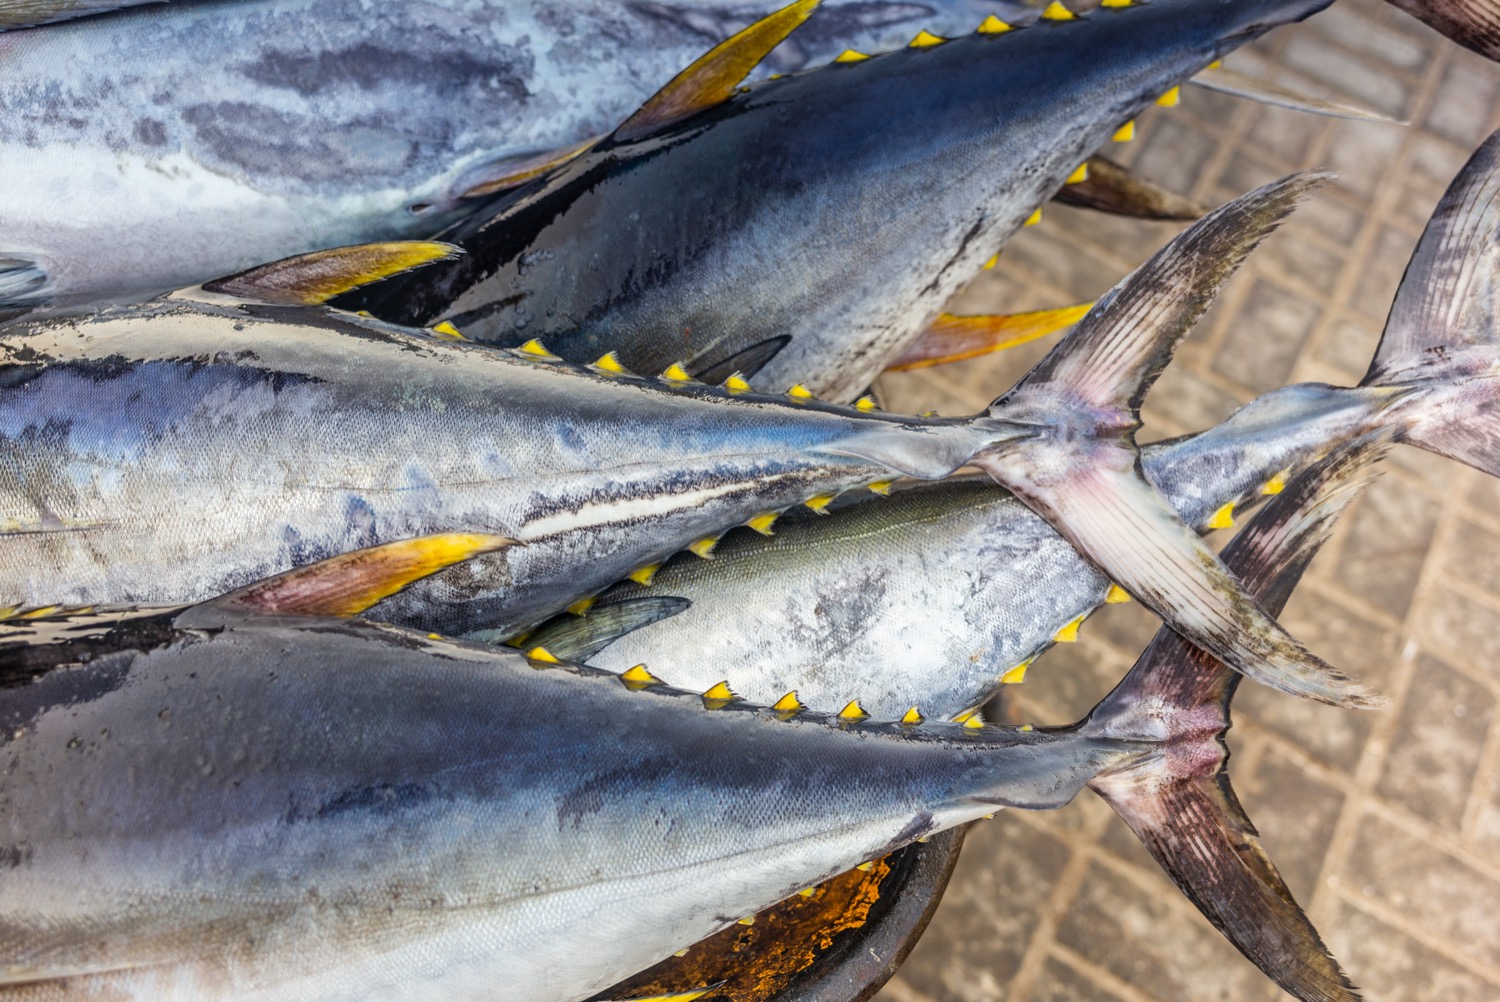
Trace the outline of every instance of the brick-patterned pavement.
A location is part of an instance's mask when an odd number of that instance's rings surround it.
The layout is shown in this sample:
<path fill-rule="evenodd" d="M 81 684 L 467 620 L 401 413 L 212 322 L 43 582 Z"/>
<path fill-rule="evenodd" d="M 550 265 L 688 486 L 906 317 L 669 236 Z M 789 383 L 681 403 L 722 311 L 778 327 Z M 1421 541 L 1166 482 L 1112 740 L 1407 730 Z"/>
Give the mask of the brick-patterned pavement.
<path fill-rule="evenodd" d="M 1500 1000 L 1500 606 L 1500 483 L 1450 462 L 1402 446 L 1371 493 L 1356 504 L 1296 595 L 1283 621 L 1315 650 L 1366 679 L 1392 700 L 1385 710 L 1353 714 L 1246 685 L 1236 703 L 1231 776 L 1270 853 L 1338 956 L 1372 1000 Z M 1231 58 L 1229 66 L 1410 118 L 1410 128 L 1314 118 L 1186 88 L 1181 107 L 1144 115 L 1137 141 L 1114 152 L 1137 170 L 1186 195 L 1214 204 L 1296 168 L 1328 165 L 1342 174 L 1261 249 L 1191 338 L 1149 400 L 1145 440 L 1205 428 L 1254 395 L 1290 381 L 1357 382 L 1367 365 L 1407 258 L 1433 205 L 1473 148 L 1500 123 L 1500 68 L 1469 55 L 1377 0 L 1341 0 L 1335 8 Z M 1283 996 L 1196 914 L 1103 803 L 1086 793 L 1065 810 L 1038 814 L 1006 812 L 973 832 L 933 926 L 880 1002 L 1111 1000 L 1270 1000 Z M 960 312 L 1010 311 L 1071 303 L 1096 296 L 1176 232 L 1177 226 L 1135 223 L 1052 206 L 960 300 Z M 1079 643 L 1050 652 L 1015 692 L 1024 718 L 1059 723 L 1078 718 L 1125 671 L 1157 626 L 1139 607 L 1116 605 L 1089 619 Z M 980 362 L 891 378 L 881 385 L 892 409 L 971 413 L 1012 382 L 1046 347 L 1037 344 Z"/>

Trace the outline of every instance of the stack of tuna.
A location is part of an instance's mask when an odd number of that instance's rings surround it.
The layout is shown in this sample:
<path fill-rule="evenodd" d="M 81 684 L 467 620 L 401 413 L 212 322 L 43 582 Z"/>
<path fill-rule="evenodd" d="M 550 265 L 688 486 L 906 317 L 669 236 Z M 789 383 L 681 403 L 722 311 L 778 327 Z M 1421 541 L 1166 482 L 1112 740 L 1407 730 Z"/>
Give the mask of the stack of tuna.
<path fill-rule="evenodd" d="M 1109 802 L 1206 917 L 1274 981 L 1304 1000 L 1358 997 L 1261 849 L 1224 772 L 1230 702 L 1241 674 L 1293 696 L 1359 709 L 1379 700 L 1290 637 L 1274 618 L 1375 461 L 1397 440 L 1499 474 L 1500 138 L 1475 153 L 1434 215 L 1399 291 L 1377 356 L 1359 387 L 1299 384 L 1268 394 L 1202 434 L 1138 449 L 1141 401 L 1223 282 L 1327 174 L 1292 175 L 1206 214 L 1094 305 L 1021 317 L 951 318 L 943 307 L 1053 195 L 1161 217 L 1189 209 L 1092 156 L 1185 81 L 1268 94 L 1216 65 L 1231 50 L 1332 0 L 1122 0 L 1033 11 L 975 0 L 937 2 L 913 41 L 912 4 L 801 0 L 738 31 L 646 99 L 653 85 L 746 21 L 709 2 L 244 0 L 157 5 L 25 28 L 132 3 L 0 1 L 0 108 L 0 970 L 0 995 L 23 999 L 863 999 L 889 977 L 937 902 L 966 824 L 1004 807 L 1054 809 L 1087 786 Z M 987 725 L 975 710 L 1100 604 L 1135 597 L 1167 625 L 1086 720 L 1058 727 Z M 865 390 L 888 366 L 943 362 L 1074 324 L 1042 362 L 977 417 L 884 414 Z M 1486 55 L 1500 44 L 1495 0 L 1405 0 L 1400 4 Z M 1269 498 L 1221 555 L 1198 534 Z"/>

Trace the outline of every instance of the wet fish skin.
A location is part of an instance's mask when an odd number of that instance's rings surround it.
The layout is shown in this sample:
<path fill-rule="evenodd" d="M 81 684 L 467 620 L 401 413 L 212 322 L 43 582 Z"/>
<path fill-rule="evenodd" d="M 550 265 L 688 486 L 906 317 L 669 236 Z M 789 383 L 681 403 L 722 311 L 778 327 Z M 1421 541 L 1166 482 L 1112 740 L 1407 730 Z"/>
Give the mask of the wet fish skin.
<path fill-rule="evenodd" d="M 569 1002 L 816 880 L 927 834 L 1002 807 L 1059 807 L 1090 782 L 1122 813 L 1184 888 L 1256 964 L 1301 998 L 1353 1000 L 1342 974 L 1262 853 L 1222 774 L 1232 677 L 1184 647 L 1148 654 L 1086 721 L 1068 728 L 976 729 L 948 724 L 882 724 L 728 704 L 651 685 L 634 692 L 609 673 L 528 661 L 516 651 L 470 647 L 368 623 L 257 614 L 230 598 L 183 610 L 113 610 L 0 623 L 0 719 L 8 767 L 0 776 L 0 821 L 15 847 L 0 878 L 0 995 L 39 1002 L 104 991 L 123 997 L 491 998 L 497 980 L 530 1002 Z M 1385 442 L 1365 442 L 1293 484 L 1231 547 L 1229 560 L 1278 608 Z M 1223 794 L 1193 813 L 1163 812 L 1164 794 L 1177 802 L 1215 780 Z M 1214 828 L 1249 832 L 1230 848 L 1217 844 Z"/>
<path fill-rule="evenodd" d="M 1329 0 L 1260 0 L 1231 4 L 1184 0 L 1101 11 L 1087 19 L 1046 23 L 1001 34 L 972 34 L 927 48 L 910 48 L 761 84 L 662 133 L 628 141 L 607 140 L 545 180 L 516 192 L 441 234 L 468 252 L 462 259 L 373 287 L 344 301 L 394 321 L 422 326 L 448 320 L 476 340 L 510 346 L 538 336 L 562 356 L 584 364 L 613 349 L 628 368 L 652 374 L 679 360 L 695 372 L 762 341 L 769 332 L 793 337 L 757 378 L 777 390 L 799 382 L 831 400 L 852 400 L 938 316 L 944 304 L 1118 127 L 1175 85 L 1265 30 L 1309 16 Z"/>
<path fill-rule="evenodd" d="M 144 297 L 289 255 L 342 244 L 429 235 L 472 207 L 459 197 L 508 158 L 559 148 L 608 131 L 707 48 L 779 5 L 769 0 L 731 7 L 709 0 L 621 3 L 604 0 L 410 0 L 388 5 L 358 0 L 215 0 L 144 7 L 39 29 L 1 32 L 0 125 L 0 302 L 57 303 Z M 890 1 L 826 0 L 817 24 L 765 72 L 831 59 L 845 46 L 896 47 L 921 28 L 928 6 Z M 936 29 L 968 30 L 1005 4 L 980 0 L 945 0 L 934 13 Z"/>

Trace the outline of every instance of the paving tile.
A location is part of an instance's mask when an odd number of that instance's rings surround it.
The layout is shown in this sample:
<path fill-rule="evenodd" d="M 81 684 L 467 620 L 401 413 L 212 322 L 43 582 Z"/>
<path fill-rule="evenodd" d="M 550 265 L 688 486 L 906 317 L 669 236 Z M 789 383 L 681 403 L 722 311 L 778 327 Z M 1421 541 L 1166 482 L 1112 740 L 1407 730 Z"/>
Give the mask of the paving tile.
<path fill-rule="evenodd" d="M 1485 687 L 1432 657 L 1420 658 L 1376 792 L 1403 809 L 1457 837 L 1495 713 L 1495 698 Z"/>
<path fill-rule="evenodd" d="M 1411 236 L 1390 226 L 1383 226 L 1379 232 L 1374 249 L 1365 260 L 1350 305 L 1361 314 L 1383 323 L 1389 311 L 1416 242 Z"/>
<path fill-rule="evenodd" d="M 1150 133 L 1139 140 L 1141 149 L 1134 163 L 1135 169 L 1169 190 L 1185 195 L 1190 195 L 1217 147 L 1214 138 L 1193 127 L 1179 116 L 1163 116 L 1153 124 Z"/>
<path fill-rule="evenodd" d="M 1384 477 L 1367 489 L 1342 528 L 1345 540 L 1335 576 L 1353 593 L 1397 617 L 1404 616 L 1412 598 L 1442 509 L 1437 502 L 1413 490 L 1395 477 Z"/>
<path fill-rule="evenodd" d="M 1014 977 L 1050 892 L 1070 858 L 1070 850 L 1054 837 L 1016 820 L 1003 816 L 993 822 L 980 823 L 971 830 L 941 908 L 897 977 L 942 1002 L 979 1002 L 1004 998 L 1003 987 Z"/>
<path fill-rule="evenodd" d="M 1232 754 L 1229 772 L 1245 811 L 1260 832 L 1263 846 L 1277 866 L 1293 895 L 1305 905 L 1311 901 L 1345 798 L 1343 792 L 1280 748 L 1272 747 L 1263 753 L 1257 767 L 1247 774 L 1236 771 Z M 1231 751 L 1239 734 L 1230 731 Z"/>
<path fill-rule="evenodd" d="M 1455 61 L 1448 66 L 1433 100 L 1425 122 L 1426 128 L 1467 148 L 1472 148 L 1485 138 L 1497 103 L 1500 99 L 1500 80 L 1486 67 Z"/>
<path fill-rule="evenodd" d="M 1374 23 L 1367 12 L 1352 4 L 1336 4 L 1309 22 L 1314 33 L 1330 43 L 1349 50 L 1359 57 L 1368 57 L 1373 65 L 1410 75 L 1423 71 L 1431 57 L 1431 47 L 1420 39 L 1381 24 Z"/>
<path fill-rule="evenodd" d="M 1035 987 L 1026 995 L 1026 1002 L 1078 1002 L 1085 999 L 1095 1002 L 1121 1002 L 1120 998 L 1089 978 L 1086 974 L 1062 961 L 1053 958 L 1047 962 Z"/>
<path fill-rule="evenodd" d="M 1167 904 L 1180 894 L 1160 873 L 1142 873 L 1139 881 L 1122 876 L 1115 868 L 1096 861 L 1089 869 L 1077 899 L 1058 931 L 1059 942 L 1158 1000 L 1222 1000 L 1234 1002 L 1263 993 L 1264 976 L 1238 954 L 1203 917 L 1190 910 L 1181 910 Z"/>
<path fill-rule="evenodd" d="M 1381 330 L 1380 326 L 1371 320 L 1339 320 L 1318 341 L 1314 350 L 1314 355 L 1318 361 L 1332 368 L 1341 374 L 1343 385 L 1356 385 L 1367 370 L 1379 342 Z"/>
<path fill-rule="evenodd" d="M 1331 127 L 1324 165 L 1340 174 L 1340 188 L 1348 194 L 1368 200 L 1388 180 L 1391 165 L 1397 158 L 1405 139 L 1401 129 L 1376 123 L 1341 121 Z"/>
<path fill-rule="evenodd" d="M 1257 393 L 1278 387 L 1286 382 L 1295 359 L 1321 312 L 1317 304 L 1263 277 L 1255 281 L 1236 326 L 1236 336 L 1227 337 L 1213 365 L 1215 371 Z"/>
<path fill-rule="evenodd" d="M 1319 121 L 1313 116 L 1297 111 L 1269 106 L 1264 106 L 1256 110 L 1246 137 L 1246 146 L 1258 156 L 1273 158 L 1284 163 L 1299 164 L 1306 163 L 1312 152 L 1313 146 L 1325 127 L 1325 123 Z"/>
<path fill-rule="evenodd" d="M 1439 582 L 1432 590 L 1431 597 L 1423 604 L 1424 613 L 1420 622 L 1420 635 L 1437 649 L 1500 682 L 1500 629 L 1496 628 L 1497 617 L 1493 606 Z"/>
<path fill-rule="evenodd" d="M 1495 935 L 1494 910 L 1500 898 L 1500 882 L 1475 870 L 1456 857 L 1373 814 L 1366 814 L 1361 820 L 1341 884 L 1347 883 L 1350 893 L 1364 896 L 1400 915 L 1399 921 L 1443 942 L 1454 955 L 1491 968 L 1500 966 L 1500 935 Z"/>
<path fill-rule="evenodd" d="M 1299 33 L 1290 39 L 1281 53 L 1285 65 L 1325 85 L 1344 97 L 1398 119 L 1408 118 L 1411 102 L 1411 92 L 1408 83 L 1373 62 L 1343 49 L 1324 44 L 1312 33 Z"/>
<path fill-rule="evenodd" d="M 1415 942 L 1402 932 L 1346 903 L 1339 903 L 1330 919 L 1319 924 L 1329 949 L 1341 963 L 1368 1002 L 1410 1002 L 1414 1000 L 1441 1000 L 1445 1002 L 1488 1002 L 1500 996 L 1500 984 L 1489 981 Z"/>
<path fill-rule="evenodd" d="M 1469 521 L 1456 520 L 1447 535 L 1446 544 L 1438 553 L 1442 576 L 1449 580 L 1456 578 L 1492 593 L 1500 594 L 1500 534 Z"/>

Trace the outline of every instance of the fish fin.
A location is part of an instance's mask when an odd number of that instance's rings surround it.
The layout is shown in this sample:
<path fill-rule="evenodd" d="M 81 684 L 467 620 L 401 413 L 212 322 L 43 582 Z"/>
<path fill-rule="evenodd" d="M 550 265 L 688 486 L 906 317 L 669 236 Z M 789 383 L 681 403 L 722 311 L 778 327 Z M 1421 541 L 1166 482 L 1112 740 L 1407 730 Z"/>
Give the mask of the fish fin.
<path fill-rule="evenodd" d="M 708 385 L 717 385 L 737 373 L 744 379 L 753 379 L 791 341 L 791 335 L 781 335 L 766 339 L 723 359 L 706 361 L 696 360 L 689 365 L 693 378 Z"/>
<path fill-rule="evenodd" d="M 1206 207 L 1167 190 L 1137 175 L 1111 159 L 1096 154 L 1088 160 L 1088 175 L 1083 181 L 1065 185 L 1054 197 L 1055 201 L 1129 217 L 1153 220 L 1189 221 L 1198 219 L 1207 212 Z"/>
<path fill-rule="evenodd" d="M 1199 72 L 1191 82 L 1208 90 L 1248 99 L 1267 105 L 1328 117 L 1402 125 L 1407 123 L 1376 111 L 1338 102 L 1323 100 L 1269 81 L 1263 80 L 1220 66 L 1215 66 Z"/>
<path fill-rule="evenodd" d="M 1158 749 L 1089 783 L 1115 809 L 1186 896 L 1251 961 L 1292 996 L 1312 1002 L 1353 1002 L 1360 997 L 1285 884 L 1230 785 L 1224 736 L 1230 725 L 1230 706 L 1239 677 L 1165 626 L 1126 677 L 1092 712 L 1083 729 L 1118 740 L 1142 740 Z M 1313 556 L 1329 536 L 1340 513 L 1368 481 L 1373 463 L 1386 453 L 1395 436 L 1388 432 L 1365 436 L 1305 471 L 1288 489 L 1275 497 L 1225 549 L 1226 561 L 1268 609 L 1279 614 Z"/>
<path fill-rule="evenodd" d="M 12 252 L 0 251 L 0 304 L 18 304 L 33 300 L 38 292 L 44 288 L 48 280 L 47 272 L 36 260 L 28 255 Z"/>
<path fill-rule="evenodd" d="M 1387 0 L 1394 5 L 1420 20 L 1455 42 L 1492 60 L 1500 61 L 1500 0 Z"/>
<path fill-rule="evenodd" d="M 459 190 L 457 199 L 472 199 L 484 197 L 517 187 L 560 168 L 583 154 L 599 142 L 601 137 L 592 137 L 579 143 L 558 149 L 544 151 L 529 156 L 513 157 L 480 165 L 466 172 L 456 186 Z"/>
<path fill-rule="evenodd" d="M 257 582 L 198 606 L 194 610 L 289 616 L 351 616 L 364 611 L 416 581 L 452 565 L 512 545 L 514 540 L 492 534 L 446 533 L 383 544 L 343 554 Z"/>
<path fill-rule="evenodd" d="M 745 76 L 810 16 L 821 0 L 797 0 L 789 5 L 747 27 L 709 51 L 672 80 L 615 130 L 610 139 L 619 142 L 634 140 L 681 121 L 728 100 Z"/>
<path fill-rule="evenodd" d="M 1096 407 L 1128 408 L 1136 419 L 1144 397 L 1170 360 L 1180 342 L 1207 309 L 1221 287 L 1265 237 L 1272 233 L 1306 195 L 1334 177 L 1327 172 L 1304 171 L 1267 184 L 1210 212 L 1110 290 L 1074 328 L 996 407 L 1039 383 L 1065 384 L 1070 394 Z"/>
<path fill-rule="evenodd" d="M 652 595 L 593 605 L 584 617 L 570 614 L 556 617 L 539 627 L 527 639 L 528 645 L 541 645 L 564 661 L 584 663 L 619 639 L 635 631 L 686 611 L 693 603 L 684 597 Z"/>
<path fill-rule="evenodd" d="M 164 0 L 0 0 L 0 30 L 32 27 L 122 9 L 147 3 L 160 3 Z"/>
<path fill-rule="evenodd" d="M 1086 314 L 1093 303 L 1062 308 L 1036 311 L 1010 315 L 965 315 L 941 314 L 912 346 L 886 368 L 887 372 L 909 371 L 974 358 L 1029 342 L 1069 328 Z"/>
<path fill-rule="evenodd" d="M 318 305 L 358 288 L 430 263 L 453 260 L 464 252 L 453 244 L 430 241 L 393 241 L 322 250 L 286 258 L 205 283 L 202 288 L 207 292 L 239 297 L 257 302 L 290 305 Z"/>
<path fill-rule="evenodd" d="M 1303 172 L 1262 187 L 1206 215 L 1114 289 L 1013 390 L 990 407 L 997 430 L 1007 424 L 1032 428 L 1030 436 L 1005 440 L 980 451 L 972 461 L 1044 517 L 1090 561 L 1186 637 L 1246 675 L 1288 692 L 1341 706 L 1373 705 L 1363 688 L 1311 654 L 1268 615 L 1145 478 L 1134 439 L 1142 399 L 1193 322 L 1207 309 L 1218 289 L 1255 246 L 1327 175 Z"/>
<path fill-rule="evenodd" d="M 612 999 L 607 1002 L 695 1002 L 727 983 L 727 981 L 720 981 L 694 989 L 662 995 Z M 596 997 L 589 1002 L 606 1002 Z"/>
<path fill-rule="evenodd" d="M 1414 252 L 1390 312 L 1379 348 L 1361 385 L 1405 388 L 1420 397 L 1402 410 L 1408 419 L 1404 441 L 1500 477 L 1500 334 L 1500 135 L 1499 131 L 1486 140 L 1457 175 L 1434 212 Z"/>

